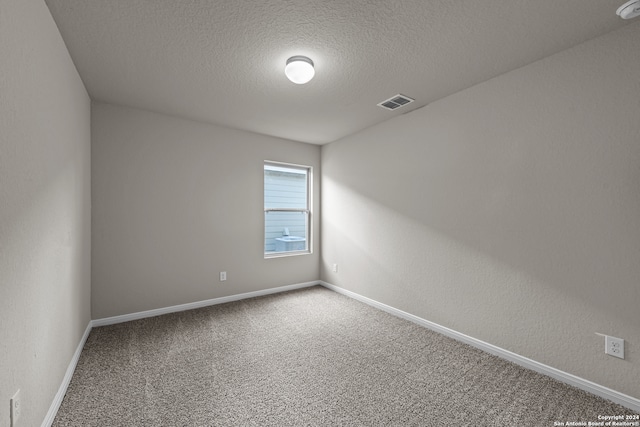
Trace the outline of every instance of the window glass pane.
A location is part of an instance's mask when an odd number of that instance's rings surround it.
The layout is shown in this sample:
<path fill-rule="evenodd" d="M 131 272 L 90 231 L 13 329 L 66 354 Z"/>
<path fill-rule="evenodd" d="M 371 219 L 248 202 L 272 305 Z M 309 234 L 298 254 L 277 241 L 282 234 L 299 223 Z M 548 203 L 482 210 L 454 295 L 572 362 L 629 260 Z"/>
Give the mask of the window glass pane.
<path fill-rule="evenodd" d="M 274 254 L 286 252 L 309 251 L 309 202 L 308 197 L 310 168 L 270 163 L 265 163 L 264 168 L 265 248 L 265 254 Z M 278 209 L 285 209 L 288 211 L 278 211 Z"/>
<path fill-rule="evenodd" d="M 301 212 L 265 212 L 265 253 L 270 253 L 300 251 L 304 251 L 308 250 L 308 239 L 307 232 L 308 214 Z"/>
<path fill-rule="evenodd" d="M 294 208 L 307 209 L 307 170 L 271 166 L 265 165 L 264 180 L 265 189 L 264 200 L 265 208 Z"/>

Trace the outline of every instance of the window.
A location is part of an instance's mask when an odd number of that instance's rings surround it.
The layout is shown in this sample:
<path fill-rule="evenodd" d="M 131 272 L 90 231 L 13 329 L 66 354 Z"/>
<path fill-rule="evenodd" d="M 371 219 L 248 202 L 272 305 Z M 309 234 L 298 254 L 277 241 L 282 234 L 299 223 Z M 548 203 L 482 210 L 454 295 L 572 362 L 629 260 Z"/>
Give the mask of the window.
<path fill-rule="evenodd" d="M 264 216 L 265 220 L 264 235 L 264 248 L 265 258 L 277 256 L 311 253 L 310 246 L 311 201 L 310 197 L 311 167 L 272 162 L 264 162 Z"/>

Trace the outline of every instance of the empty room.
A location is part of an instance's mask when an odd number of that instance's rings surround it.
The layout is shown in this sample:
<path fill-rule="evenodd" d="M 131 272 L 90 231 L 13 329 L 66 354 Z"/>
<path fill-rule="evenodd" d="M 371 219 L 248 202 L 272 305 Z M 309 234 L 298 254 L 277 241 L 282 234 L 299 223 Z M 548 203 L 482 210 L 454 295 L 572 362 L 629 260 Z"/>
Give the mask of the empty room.
<path fill-rule="evenodd" d="M 289 0 L 0 0 L 0 427 L 65 426 L 640 426 L 640 1 L 608 0 L 519 1 L 373 0 L 337 1 Z"/>

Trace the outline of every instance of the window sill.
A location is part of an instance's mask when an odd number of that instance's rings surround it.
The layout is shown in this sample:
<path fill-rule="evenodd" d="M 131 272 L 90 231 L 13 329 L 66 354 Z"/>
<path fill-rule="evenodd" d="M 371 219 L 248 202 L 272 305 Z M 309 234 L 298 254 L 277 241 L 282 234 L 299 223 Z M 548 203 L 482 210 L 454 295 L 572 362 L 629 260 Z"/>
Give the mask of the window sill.
<path fill-rule="evenodd" d="M 312 254 L 312 251 L 308 250 L 304 250 L 306 251 L 296 251 L 284 252 L 264 253 L 264 259 L 278 258 L 296 256 L 304 255 L 308 255 Z"/>

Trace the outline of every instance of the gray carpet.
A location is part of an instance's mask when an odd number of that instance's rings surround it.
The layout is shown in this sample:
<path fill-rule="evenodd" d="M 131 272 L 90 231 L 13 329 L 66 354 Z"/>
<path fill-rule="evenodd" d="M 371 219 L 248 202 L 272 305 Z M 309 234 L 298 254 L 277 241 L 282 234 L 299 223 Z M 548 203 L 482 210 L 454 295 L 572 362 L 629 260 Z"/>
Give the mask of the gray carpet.
<path fill-rule="evenodd" d="M 70 386 L 54 422 L 53 426 L 388 426 L 553 426 L 555 421 L 597 421 L 598 415 L 634 414 L 630 410 L 450 339 L 321 287 L 295 291 L 93 329 L 84 348 Z"/>

